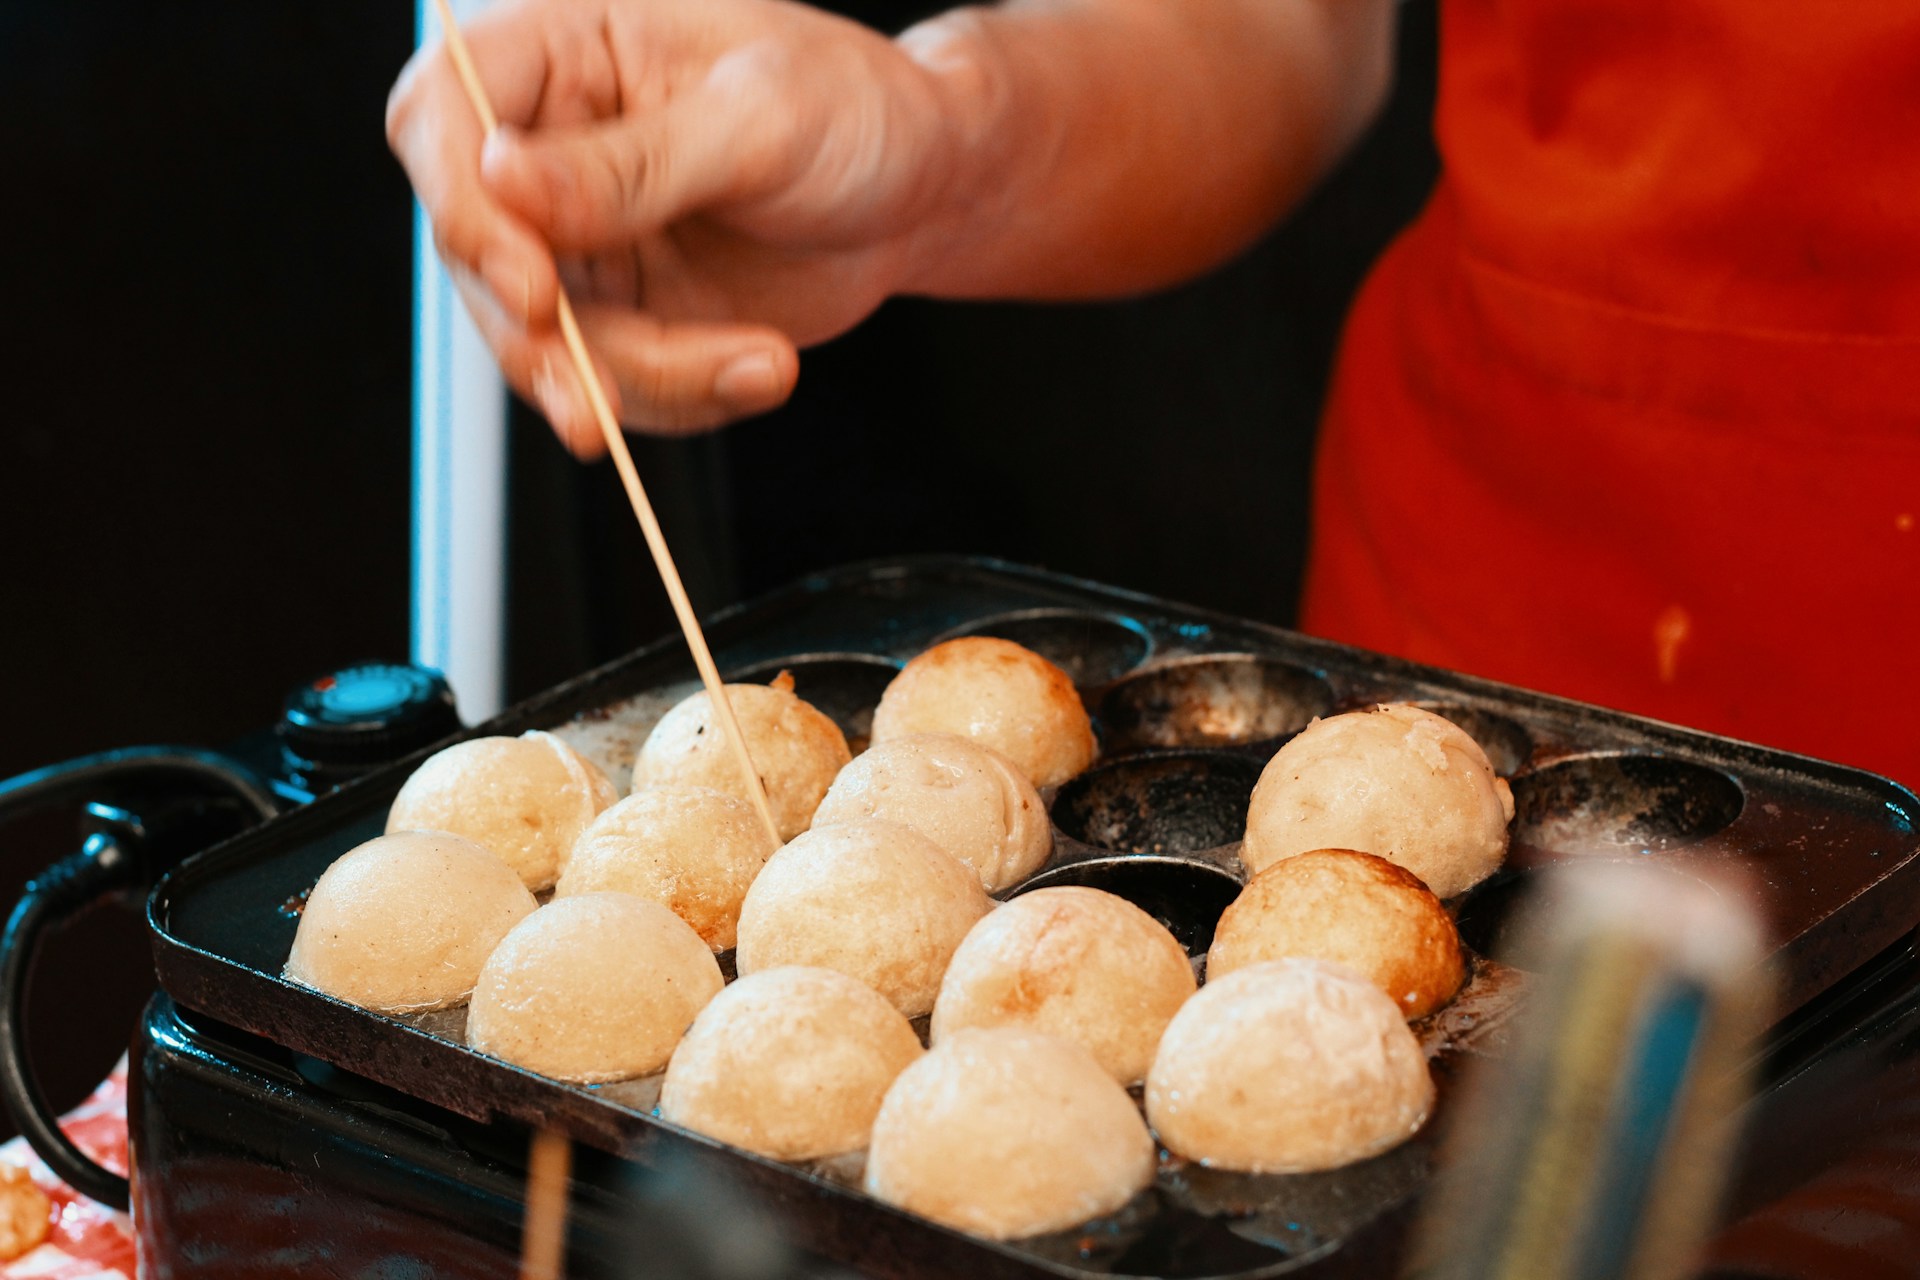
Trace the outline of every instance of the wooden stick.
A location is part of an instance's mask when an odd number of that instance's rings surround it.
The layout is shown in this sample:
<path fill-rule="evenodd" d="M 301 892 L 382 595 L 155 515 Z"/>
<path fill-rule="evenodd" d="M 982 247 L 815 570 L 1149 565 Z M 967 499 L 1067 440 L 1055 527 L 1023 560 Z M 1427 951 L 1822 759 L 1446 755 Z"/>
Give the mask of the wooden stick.
<path fill-rule="evenodd" d="M 485 134 L 490 135 L 498 129 L 498 121 L 475 67 L 448 0 L 435 0 L 437 12 L 449 52 L 460 80 Z"/>
<path fill-rule="evenodd" d="M 630 451 L 595 371 L 569 299 L 563 286 L 558 294 L 557 319 L 576 372 L 617 469 L 722 730 L 745 780 L 747 793 L 776 847 L 783 842 L 762 784 L 699 623 L 631 457 Z M 489 136 L 499 124 L 447 0 L 435 0 L 450 56 L 475 112 Z"/>
<path fill-rule="evenodd" d="M 571 1152 L 569 1139 L 556 1131 L 542 1129 L 533 1134 L 529 1157 L 520 1280 L 562 1280 L 564 1263 Z"/>

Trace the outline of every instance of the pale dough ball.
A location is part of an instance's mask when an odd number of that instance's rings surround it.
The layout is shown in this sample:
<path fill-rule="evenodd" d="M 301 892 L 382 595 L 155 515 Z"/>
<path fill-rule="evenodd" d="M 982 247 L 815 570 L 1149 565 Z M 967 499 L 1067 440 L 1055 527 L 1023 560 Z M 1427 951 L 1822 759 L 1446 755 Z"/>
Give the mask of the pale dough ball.
<path fill-rule="evenodd" d="M 467 1043 L 475 1049 L 557 1080 L 592 1083 L 643 1076 L 663 1067 L 695 1015 L 722 989 L 724 979 L 712 953 L 691 927 L 662 905 L 622 893 L 593 893 L 554 900 L 513 929 L 488 959 L 475 988 L 466 1026 Z"/>
<path fill-rule="evenodd" d="M 808 828 L 815 810 L 838 772 L 852 758 L 843 733 L 830 718 L 792 693 L 792 678 L 784 673 L 773 685 L 726 684 L 729 702 L 765 790 L 782 840 L 789 840 Z M 751 800 L 736 757 L 714 713 L 707 693 L 701 690 L 676 705 L 658 722 L 641 748 L 634 769 L 634 787 L 661 785 L 700 786 Z"/>
<path fill-rule="evenodd" d="M 1382 705 L 1316 721 L 1280 749 L 1265 768 L 1251 798 L 1242 862 L 1255 873 L 1287 857 L 1317 849 L 1352 849 L 1387 858 L 1416 874 L 1437 897 L 1451 899 L 1496 871 L 1505 855 L 1514 803 L 1506 781 L 1498 777 L 1475 740 L 1443 717 L 1408 705 Z"/>
<path fill-rule="evenodd" d="M 1146 1081 L 1147 1118 L 1170 1151 L 1209 1166 L 1259 1173 L 1295 1173 L 1337 1168 L 1383 1152 L 1415 1134 L 1432 1108 L 1434 1089 L 1421 1048 L 1392 1000 L 1357 973 L 1327 962 L 1298 958 L 1260 963 L 1207 983 L 1170 1022 Z"/>
<path fill-rule="evenodd" d="M 409 832 L 378 837 L 335 859 L 308 893 L 285 970 L 288 979 L 368 1009 L 385 1012 L 423 1011 L 461 1003 L 471 994 L 486 959 L 505 935 L 535 909 L 535 900 L 514 870 L 494 853 L 464 838 L 443 832 Z"/>
<path fill-rule="evenodd" d="M 1284 859 L 1254 877 L 1219 920 L 1208 958 L 1209 982 L 1252 964 L 1290 957 L 1308 957 L 1346 965 L 1382 988 L 1408 1020 L 1421 1017 L 1444 1005 L 1459 989 L 1466 974 L 1455 924 L 1435 896 L 1412 873 L 1378 856 L 1344 850 L 1317 850 Z"/>
<path fill-rule="evenodd" d="M 612 784 L 598 768 L 552 734 L 534 730 L 518 738 L 484 737 L 460 742 L 428 757 L 405 782 L 390 809 L 385 831 L 449 831 L 483 845 L 505 860 L 535 892 L 552 887 L 574 842 L 595 817 L 618 799 Z"/>
<path fill-rule="evenodd" d="M 776 847 L 753 808 L 743 800 L 708 788 L 659 786 L 637 791 L 598 816 L 575 845 L 555 892 L 557 897 L 596 892 L 626 892 L 664 905 L 693 927 L 713 951 L 732 948 L 740 906 L 751 883 Z"/>
<path fill-rule="evenodd" d="M 874 1126 L 865 1175 L 865 1190 L 878 1198 L 952 1227 L 991 1239 L 1008 1239 L 1056 1231 L 1117 1210 L 1154 1180 L 1156 1146 L 1130 1097 L 1084 1048 L 1051 1035 L 1005 1026 L 960 1031 L 903 1072 L 888 1092 Z"/>
<path fill-rule="evenodd" d="M 970 928 L 993 907 L 972 870 L 911 828 L 877 819 L 815 828 L 776 851 L 748 892 L 738 923 L 736 966 L 741 975 L 785 965 L 807 965 L 837 970 L 872 986 L 909 1018 L 930 1012 L 950 957 Z"/>
<path fill-rule="evenodd" d="M 1053 1034 L 1081 1045 L 1123 1086 L 1143 1079 L 1167 1023 L 1197 986 L 1186 952 L 1165 927 L 1124 898 L 1088 887 L 1058 887 L 1032 891 L 1006 902 L 972 928 L 949 964 L 934 1010 L 930 1033 L 936 1046 L 967 1027 L 1012 1025 Z"/>
<path fill-rule="evenodd" d="M 789 965 L 738 978 L 700 1013 L 669 1062 L 658 1109 L 664 1119 L 748 1150 L 782 1160 L 805 1160 L 864 1149 L 883 1097 L 897 1075 L 924 1052 L 908 1020 L 872 988 L 838 971 Z"/>
<path fill-rule="evenodd" d="M 974 869 L 989 893 L 1006 888 L 1038 870 L 1052 849 L 1051 824 L 1037 791 L 1007 757 L 994 749 L 951 734 L 916 734 L 876 744 L 841 770 L 813 818 L 816 826 L 876 817 L 913 827 Z"/>
<path fill-rule="evenodd" d="M 1058 786 L 1090 765 L 1096 750 L 1090 719 L 1068 674 L 1039 655 L 1011 641 L 988 637 L 965 637 L 938 644 L 912 659 L 887 687 L 875 712 L 872 738 L 875 745 L 918 733 L 953 733 L 1002 752 L 1037 787 Z"/>

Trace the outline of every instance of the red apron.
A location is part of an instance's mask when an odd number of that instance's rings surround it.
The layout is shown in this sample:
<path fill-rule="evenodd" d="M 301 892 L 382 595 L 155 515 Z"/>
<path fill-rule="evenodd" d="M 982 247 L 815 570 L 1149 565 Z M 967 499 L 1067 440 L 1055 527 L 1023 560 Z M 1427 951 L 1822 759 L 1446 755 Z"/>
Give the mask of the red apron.
<path fill-rule="evenodd" d="M 1385 254 L 1352 313 L 1321 439 L 1304 626 L 1319 635 L 1876 770 L 1920 786 L 1920 9 L 1912 0 L 1444 0 L 1437 129 L 1446 175 L 1420 220 Z"/>

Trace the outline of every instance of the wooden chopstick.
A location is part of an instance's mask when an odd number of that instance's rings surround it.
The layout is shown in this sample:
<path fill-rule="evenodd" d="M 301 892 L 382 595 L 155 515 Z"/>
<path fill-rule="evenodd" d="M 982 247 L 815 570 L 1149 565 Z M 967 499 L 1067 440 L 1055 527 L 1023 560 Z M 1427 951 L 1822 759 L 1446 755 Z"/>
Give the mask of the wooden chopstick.
<path fill-rule="evenodd" d="M 572 1151 L 568 1139 L 556 1131 L 542 1129 L 534 1132 L 529 1155 L 520 1280 L 562 1280 L 565 1253 L 568 1194 Z"/>
<path fill-rule="evenodd" d="M 782 844 L 779 829 L 703 633 L 630 454 L 629 448 L 599 381 L 564 286 L 558 294 L 557 319 L 576 372 L 621 479 L 717 717 L 745 781 L 748 796 L 776 846 Z M 491 135 L 499 124 L 447 0 L 435 0 L 447 47 L 463 87 L 486 133 Z"/>

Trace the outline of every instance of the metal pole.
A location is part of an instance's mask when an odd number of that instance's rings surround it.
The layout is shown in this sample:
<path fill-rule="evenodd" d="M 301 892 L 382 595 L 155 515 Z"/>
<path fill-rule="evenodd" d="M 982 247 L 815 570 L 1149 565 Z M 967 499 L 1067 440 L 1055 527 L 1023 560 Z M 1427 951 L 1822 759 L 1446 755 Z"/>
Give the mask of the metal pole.
<path fill-rule="evenodd" d="M 470 320 L 434 251 L 428 221 L 415 207 L 415 263 L 411 622 L 413 660 L 443 673 L 455 691 L 462 714 L 471 723 L 495 715 L 505 701 L 505 571 L 507 395 L 493 358 Z M 425 40 L 438 33 L 431 0 L 416 0 L 416 39 Z M 483 8 L 486 0 L 454 0 L 455 10 L 463 20 Z"/>

